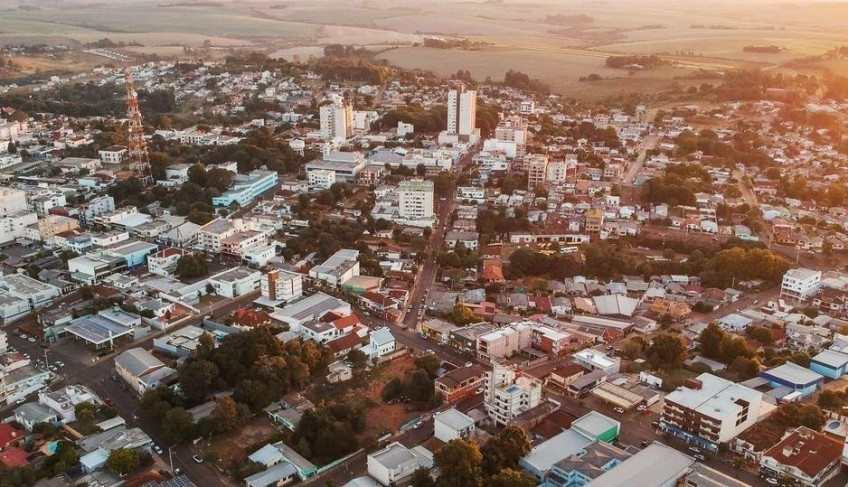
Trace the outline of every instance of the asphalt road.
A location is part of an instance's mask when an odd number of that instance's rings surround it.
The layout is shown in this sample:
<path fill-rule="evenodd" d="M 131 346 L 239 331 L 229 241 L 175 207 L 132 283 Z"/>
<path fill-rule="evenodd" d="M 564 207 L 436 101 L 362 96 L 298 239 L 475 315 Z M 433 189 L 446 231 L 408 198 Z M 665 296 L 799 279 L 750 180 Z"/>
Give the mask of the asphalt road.
<path fill-rule="evenodd" d="M 655 149 L 659 143 L 660 139 L 658 135 L 648 135 L 643 141 L 641 145 L 640 151 L 635 161 L 629 165 L 623 177 L 623 183 L 626 185 L 632 185 L 643 166 L 647 155 L 647 151 L 651 149 Z"/>
<path fill-rule="evenodd" d="M 125 381 L 121 380 L 114 381 L 109 378 L 114 374 L 114 355 L 129 348 L 140 347 L 150 350 L 154 338 L 165 334 L 159 331 L 132 343 L 123 343 L 116 348 L 116 352 L 97 359 L 95 363 L 90 362 L 90 353 L 84 352 L 83 345 L 76 343 L 70 338 L 66 338 L 47 349 L 47 358 L 50 363 L 60 360 L 67 365 L 59 371 L 59 380 L 53 385 L 82 384 L 88 386 L 103 399 L 111 398 L 117 411 L 126 421 L 128 427 L 139 427 L 152 438 L 156 444 L 162 446 L 165 451 L 162 458 L 166 464 L 170 463 L 168 453 L 158 420 L 141 409 L 138 396 L 132 390 L 124 390 Z M 231 484 L 227 478 L 213 470 L 214 467 L 204 464 L 198 464 L 192 460 L 193 452 L 190 445 L 181 445 L 173 449 L 173 465 L 198 485 L 209 486 Z M 246 303 L 250 303 L 260 295 L 258 291 L 235 299 L 223 301 L 199 308 L 201 313 L 185 320 L 178 325 L 169 329 L 168 333 L 180 328 L 191 325 L 198 325 L 204 315 L 220 316 L 225 315 Z M 9 344 L 21 352 L 30 354 L 33 361 L 43 359 L 46 351 L 37 343 L 31 343 L 9 332 Z M 13 324 L 6 328 L 14 328 Z"/>

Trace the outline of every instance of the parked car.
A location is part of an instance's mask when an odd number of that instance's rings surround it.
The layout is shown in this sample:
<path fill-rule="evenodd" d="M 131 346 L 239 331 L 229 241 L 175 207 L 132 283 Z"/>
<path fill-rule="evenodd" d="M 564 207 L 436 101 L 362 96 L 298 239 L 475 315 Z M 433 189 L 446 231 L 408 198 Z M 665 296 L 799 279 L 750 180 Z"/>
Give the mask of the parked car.
<path fill-rule="evenodd" d="M 625 410 L 623 408 L 619 407 L 615 407 L 614 410 L 617 413 L 621 414 L 625 413 Z"/>
<path fill-rule="evenodd" d="M 699 448 L 695 447 L 689 447 L 688 450 L 692 452 L 698 454 L 696 453 L 701 453 L 701 451 Z"/>
<path fill-rule="evenodd" d="M 706 457 L 704 455 L 700 454 L 697 454 L 693 455 L 694 458 L 701 461 L 706 461 Z"/>
<path fill-rule="evenodd" d="M 31 343 L 36 343 L 37 340 L 35 338 L 31 337 L 30 337 L 26 340 Z"/>
<path fill-rule="evenodd" d="M 114 402 L 112 398 L 111 397 L 107 397 L 104 399 L 104 403 L 109 406 L 113 406 L 114 404 Z"/>
<path fill-rule="evenodd" d="M 158 454 L 160 455 L 164 452 L 163 451 L 161 447 L 157 445 L 153 445 L 153 451 Z"/>
<path fill-rule="evenodd" d="M 641 412 L 646 409 L 646 406 L 644 405 L 640 405 L 638 406 L 637 407 L 637 411 Z"/>
<path fill-rule="evenodd" d="M 203 459 L 198 455 L 193 455 L 192 458 L 197 464 L 203 463 Z"/>

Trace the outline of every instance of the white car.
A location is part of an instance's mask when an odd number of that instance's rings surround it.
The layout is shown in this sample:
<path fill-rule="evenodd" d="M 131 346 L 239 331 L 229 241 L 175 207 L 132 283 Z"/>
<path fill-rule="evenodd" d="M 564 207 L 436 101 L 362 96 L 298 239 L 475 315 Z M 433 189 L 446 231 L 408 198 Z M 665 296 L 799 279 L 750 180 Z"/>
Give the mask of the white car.
<path fill-rule="evenodd" d="M 153 451 L 158 454 L 160 455 L 164 452 L 163 451 L 161 447 L 157 445 L 153 445 Z"/>
<path fill-rule="evenodd" d="M 29 338 L 28 335 L 24 334 L 21 334 L 20 337 L 21 338 L 25 340 Z"/>
<path fill-rule="evenodd" d="M 35 338 L 31 337 L 26 340 L 31 343 L 36 343 L 37 340 Z"/>
<path fill-rule="evenodd" d="M 621 414 L 625 413 L 625 410 L 623 408 L 619 407 L 615 407 L 614 410 L 617 413 Z"/>

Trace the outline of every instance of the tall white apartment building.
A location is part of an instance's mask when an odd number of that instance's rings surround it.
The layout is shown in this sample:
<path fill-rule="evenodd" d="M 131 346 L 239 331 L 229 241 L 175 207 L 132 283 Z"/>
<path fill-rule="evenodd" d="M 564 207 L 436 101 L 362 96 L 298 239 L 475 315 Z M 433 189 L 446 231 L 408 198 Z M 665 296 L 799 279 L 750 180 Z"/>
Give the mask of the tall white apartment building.
<path fill-rule="evenodd" d="M 564 161 L 550 161 L 547 167 L 546 179 L 548 182 L 556 184 L 565 182 L 567 175 L 568 164 Z"/>
<path fill-rule="evenodd" d="M 101 214 L 111 212 L 116 209 L 114 199 L 112 196 L 106 195 L 94 198 L 87 202 L 80 205 L 79 208 L 79 218 L 82 223 L 89 223 L 93 222 L 95 217 Z"/>
<path fill-rule="evenodd" d="M 27 206 L 26 195 L 24 191 L 7 188 L 0 188 L 0 244 L 12 241 L 18 238 L 24 238 L 27 234 L 27 228 L 31 225 L 37 224 L 38 219 L 37 214 L 28 210 Z"/>
<path fill-rule="evenodd" d="M 547 179 L 549 160 L 548 156 L 544 155 L 534 154 L 525 156 L 524 164 L 528 173 L 528 190 L 533 190 L 538 186 L 544 184 Z"/>
<path fill-rule="evenodd" d="M 399 202 L 398 213 L 399 218 L 407 222 L 411 225 L 420 226 L 432 226 L 434 219 L 434 183 L 431 181 L 414 179 L 401 182 L 398 187 Z"/>
<path fill-rule="evenodd" d="M 320 119 L 320 132 L 324 140 L 346 139 L 350 137 L 353 129 L 353 110 L 352 105 L 345 103 L 339 104 L 331 104 L 322 106 L 319 111 Z"/>
<path fill-rule="evenodd" d="M 456 89 L 449 91 L 447 99 L 447 124 L 446 131 L 440 134 L 440 141 L 451 142 L 451 141 L 476 143 L 480 136 L 480 133 L 476 126 L 476 91 L 467 91 L 464 85 Z"/>
<path fill-rule="evenodd" d="M 336 183 L 336 175 L 335 171 L 323 169 L 314 169 L 316 170 L 309 171 L 307 175 L 308 179 L 308 188 L 311 190 L 323 190 L 330 189 L 331 186 Z"/>
<path fill-rule="evenodd" d="M 814 295 L 820 286 L 822 273 L 821 271 L 803 268 L 789 270 L 784 274 L 781 286 L 780 298 L 796 303 L 804 301 Z"/>
<path fill-rule="evenodd" d="M 299 299 L 302 295 L 302 282 L 303 276 L 298 273 L 282 270 L 273 270 L 263 276 L 260 283 L 261 293 L 262 297 L 266 298 L 269 303 L 287 303 Z"/>
<path fill-rule="evenodd" d="M 485 411 L 496 424 L 506 425 L 513 419 L 526 411 L 539 405 L 542 398 L 542 383 L 538 379 L 528 376 L 521 376 L 512 368 L 499 365 L 495 365 L 492 371 L 487 372 L 484 394 Z"/>
<path fill-rule="evenodd" d="M 244 223 L 242 219 L 237 219 L 227 220 L 229 219 L 216 218 L 201 227 L 197 232 L 198 247 L 205 251 L 214 252 L 221 252 L 223 248 L 223 244 L 224 240 L 229 238 L 244 230 Z"/>
<path fill-rule="evenodd" d="M 24 191 L 8 188 L 0 188 L 0 216 L 4 217 L 15 214 L 27 211 L 27 203 L 26 194 Z"/>

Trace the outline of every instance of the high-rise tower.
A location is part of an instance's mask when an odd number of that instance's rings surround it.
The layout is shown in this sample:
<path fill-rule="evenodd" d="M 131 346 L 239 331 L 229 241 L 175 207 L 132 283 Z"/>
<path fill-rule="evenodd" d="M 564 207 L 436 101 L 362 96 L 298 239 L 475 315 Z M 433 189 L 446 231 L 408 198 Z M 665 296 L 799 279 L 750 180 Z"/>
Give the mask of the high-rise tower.
<path fill-rule="evenodd" d="M 149 160 L 149 156 L 146 141 L 143 134 L 142 115 L 140 111 L 137 96 L 134 87 L 132 68 L 128 67 L 125 72 L 126 85 L 127 89 L 127 100 L 128 106 L 127 110 L 128 126 L 127 158 L 126 159 L 128 167 L 142 182 L 146 186 L 153 182 Z"/>

